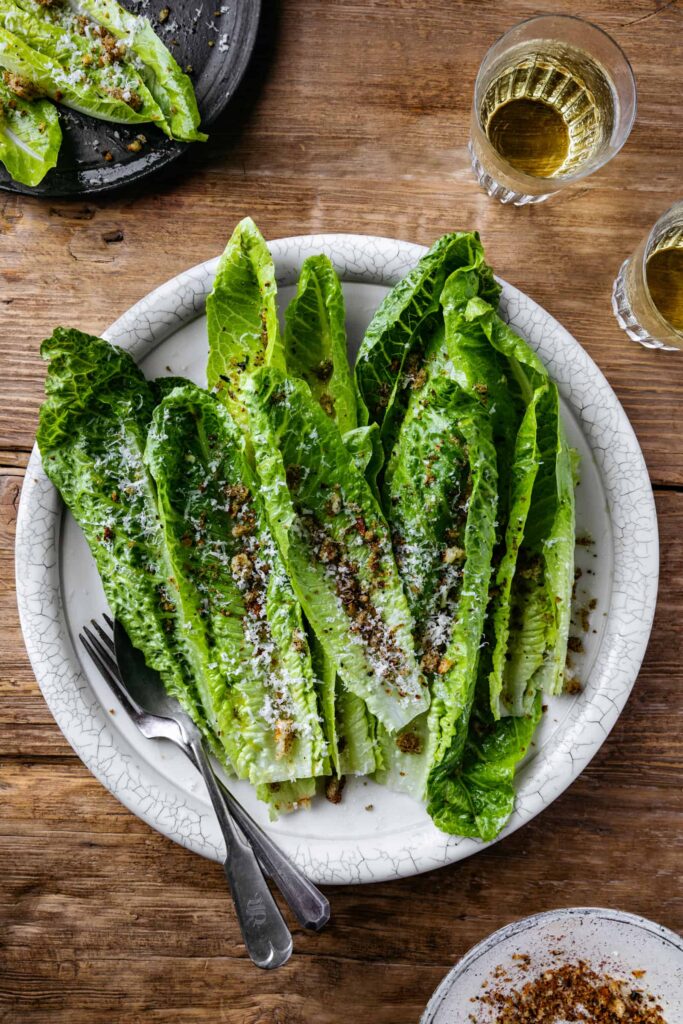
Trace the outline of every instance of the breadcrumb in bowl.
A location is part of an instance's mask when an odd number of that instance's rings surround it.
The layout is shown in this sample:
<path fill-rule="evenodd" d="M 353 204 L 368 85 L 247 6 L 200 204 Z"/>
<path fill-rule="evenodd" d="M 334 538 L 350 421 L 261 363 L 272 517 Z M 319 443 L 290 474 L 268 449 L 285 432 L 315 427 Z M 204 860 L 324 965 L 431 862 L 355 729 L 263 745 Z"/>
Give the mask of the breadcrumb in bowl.
<path fill-rule="evenodd" d="M 683 1018 L 683 941 L 666 928 L 640 917 L 615 910 L 592 908 L 567 908 L 540 914 L 506 926 L 469 951 L 444 979 L 427 1006 L 420 1024 L 562 1024 L 675 1024 Z"/>

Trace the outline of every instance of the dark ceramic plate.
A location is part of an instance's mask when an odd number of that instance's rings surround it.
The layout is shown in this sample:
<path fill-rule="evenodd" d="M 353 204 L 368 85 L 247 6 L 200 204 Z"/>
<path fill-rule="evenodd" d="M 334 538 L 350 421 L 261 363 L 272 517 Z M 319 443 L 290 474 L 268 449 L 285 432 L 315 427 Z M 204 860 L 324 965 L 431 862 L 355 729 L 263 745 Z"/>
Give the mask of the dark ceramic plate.
<path fill-rule="evenodd" d="M 124 6 L 136 13 L 144 13 L 183 69 L 190 68 L 202 121 L 201 126 L 206 130 L 227 105 L 245 72 L 256 38 L 261 4 L 258 0 L 123 0 Z M 31 188 L 14 182 L 0 164 L 0 188 L 23 193 L 50 196 L 81 195 L 106 191 L 143 178 L 176 159 L 188 148 L 188 144 L 171 141 L 152 125 L 124 125 L 108 123 L 59 106 L 63 140 L 58 162 L 38 186 Z M 148 139 L 141 152 L 128 152 L 127 147 L 141 131 Z M 157 15 L 165 8 L 171 9 L 168 18 L 161 24 Z M 105 153 L 111 153 L 112 160 L 105 159 Z"/>

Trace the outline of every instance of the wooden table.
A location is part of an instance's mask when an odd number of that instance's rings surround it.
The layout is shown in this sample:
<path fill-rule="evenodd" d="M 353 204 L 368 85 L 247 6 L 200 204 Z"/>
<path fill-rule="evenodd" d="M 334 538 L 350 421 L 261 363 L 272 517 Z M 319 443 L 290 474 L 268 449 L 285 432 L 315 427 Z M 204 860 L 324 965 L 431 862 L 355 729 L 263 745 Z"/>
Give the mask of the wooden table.
<path fill-rule="evenodd" d="M 639 113 L 632 135 L 619 157 L 559 200 L 520 210 L 501 207 L 481 193 L 470 175 L 466 147 L 473 80 L 484 50 L 502 30 L 536 11 L 524 0 L 266 0 L 260 42 L 243 88 L 205 147 L 198 146 L 164 178 L 101 200 L 39 201 L 0 192 L 0 428 L 2 669 L 0 691 L 0 1021 L 29 1024 L 167 1024 L 406 1024 L 417 1021 L 432 989 L 469 946 L 512 919 L 557 906 L 598 904 L 645 914 L 673 928 L 681 927 L 681 638 L 683 634 L 683 356 L 643 351 L 618 330 L 610 309 L 610 285 L 621 262 L 661 212 L 681 195 L 683 175 L 681 85 L 683 10 L 680 0 L 582 1 L 569 5 L 546 0 L 544 10 L 571 10 L 600 24 L 625 47 L 638 79 Z M 38 343 L 59 323 L 99 332 L 144 293 L 188 266 L 219 253 L 238 218 L 250 213 L 268 237 L 333 230 L 383 234 L 428 243 L 445 230 L 477 227 L 497 272 L 532 296 L 570 329 L 606 373 L 636 429 L 650 470 L 660 516 L 662 579 L 655 628 L 642 672 L 624 714 L 595 760 L 568 792 L 525 829 L 462 864 L 398 883 L 331 889 L 333 924 L 318 936 L 295 932 L 296 955 L 280 973 L 261 975 L 246 960 L 220 868 L 179 848 L 131 815 L 91 777 L 63 739 L 43 702 L 24 652 L 13 596 L 13 530 L 22 477 L 34 436 L 44 374 Z"/>

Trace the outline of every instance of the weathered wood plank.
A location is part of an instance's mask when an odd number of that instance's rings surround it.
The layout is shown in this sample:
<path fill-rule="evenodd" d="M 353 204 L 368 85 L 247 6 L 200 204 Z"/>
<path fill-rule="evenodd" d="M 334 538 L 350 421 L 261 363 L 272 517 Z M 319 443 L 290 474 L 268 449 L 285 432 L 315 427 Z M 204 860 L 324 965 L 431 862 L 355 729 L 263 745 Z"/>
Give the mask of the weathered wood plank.
<path fill-rule="evenodd" d="M 47 708 L 36 683 L 25 649 L 19 624 L 15 593 L 14 536 L 19 499 L 23 477 L 23 466 L 0 469 L 0 621 L 2 625 L 2 656 L 0 662 L 0 754 L 41 755 L 70 755 L 71 749 L 59 730 L 46 716 Z M 5 462 L 4 452 L 0 457 L 0 465 Z"/>
<path fill-rule="evenodd" d="M 231 1024 L 336 1024 L 351 1015 L 360 1024 L 390 1021 L 400 1024 L 417 1021 L 428 995 L 446 973 L 442 967 L 427 966 L 411 967 L 408 973 L 403 965 L 367 964 L 311 956 L 292 962 L 275 974 L 253 976 L 254 969 L 244 962 L 209 956 L 192 961 L 192 969 L 187 973 L 185 961 L 166 955 L 130 961 L 120 960 L 121 974 L 112 973 L 110 963 L 96 958 L 63 962 L 56 984 L 51 964 L 37 960 L 28 983 L 22 973 L 10 971 L 0 982 L 6 1003 L 12 1007 L 6 1020 L 48 1024 L 73 1024 L 77 1021 L 99 1024 L 124 1021 L 128 1024 L 193 1024 L 209 1020 Z M 344 993 L 363 993 L 364 1007 Z M 371 1002 L 383 1007 L 376 1015 L 367 1008 Z M 68 987 L 68 1005 L 63 996 Z"/>
<path fill-rule="evenodd" d="M 683 13 L 679 4 L 657 5 L 641 0 L 626 12 L 603 0 L 584 13 L 615 34 L 633 61 L 639 85 L 639 117 L 629 142 L 617 159 L 562 198 L 536 208 L 504 209 L 479 192 L 470 176 L 466 151 L 472 83 L 480 57 L 500 30 L 533 11 L 524 3 L 473 10 L 471 2 L 431 5 L 425 3 L 319 4 L 301 1 L 283 5 L 281 17 L 266 15 L 265 38 L 234 111 L 215 128 L 211 143 L 165 177 L 162 195 L 157 181 L 107 199 L 45 202 L 5 195 L 0 199 L 0 302 L 5 310 L 0 338 L 0 445 L 26 449 L 32 444 L 43 376 L 38 343 L 59 322 L 99 332 L 144 293 L 186 267 L 219 253 L 234 222 L 247 211 L 256 217 L 268 237 L 311 231 L 343 230 L 385 234 L 428 242 L 449 227 L 479 227 L 497 272 L 533 296 L 567 326 L 597 360 L 618 392 L 641 440 L 654 482 L 683 484 L 683 444 L 677 418 L 677 399 L 683 380 L 680 358 L 640 351 L 617 329 L 610 310 L 610 286 L 620 263 L 659 214 L 679 194 L 680 116 L 677 93 L 669 84 L 670 69 L 683 57 Z M 325 54 L 324 74 L 311 74 L 311 54 Z M 368 67 L 368 37 L 374 43 Z"/>
<path fill-rule="evenodd" d="M 598 902 L 647 914 L 675 927 L 683 909 L 679 886 L 676 811 L 680 804 L 678 788 L 658 786 L 656 770 L 624 784 L 605 770 L 591 770 L 544 814 L 516 835 L 462 864 L 404 882 L 330 890 L 334 922 L 318 936 L 295 931 L 296 954 L 293 965 L 270 981 L 257 977 L 246 962 L 220 868 L 187 853 L 151 831 L 115 803 L 79 765 L 3 764 L 0 769 L 4 812 L 0 833 L 4 869 L 0 883 L 4 967 L 0 989 L 6 1001 L 19 992 L 32 1021 L 48 1011 L 67 1021 L 66 1010 L 89 1022 L 114 1009 L 127 1021 L 146 1006 L 182 1013 L 197 998 L 206 1014 L 228 1005 L 238 1021 L 237 1008 L 246 1013 L 249 997 L 264 1014 L 272 996 L 283 997 L 284 1020 L 319 1020 L 342 1020 L 352 1005 L 358 1021 L 415 1021 L 437 977 L 476 940 L 527 910 Z M 628 870 L 609 857 L 609 851 L 628 850 Z M 404 968 L 384 971 L 380 990 L 375 988 L 379 964 Z M 334 992 L 324 986 L 325 976 L 334 978 Z M 371 987 L 366 1004 L 358 996 Z M 405 1003 L 408 980 L 413 994 Z"/>

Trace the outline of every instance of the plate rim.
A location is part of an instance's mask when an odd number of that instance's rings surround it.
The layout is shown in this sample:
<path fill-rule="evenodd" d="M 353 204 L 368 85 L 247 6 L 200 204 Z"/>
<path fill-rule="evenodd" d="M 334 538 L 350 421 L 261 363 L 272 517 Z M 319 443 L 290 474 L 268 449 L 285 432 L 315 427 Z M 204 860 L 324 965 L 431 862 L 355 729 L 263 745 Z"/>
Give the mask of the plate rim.
<path fill-rule="evenodd" d="M 514 832 L 556 799 L 582 771 L 604 742 L 631 692 L 647 646 L 656 604 L 658 576 L 658 535 L 653 493 L 643 455 L 630 422 L 603 374 L 569 332 L 528 296 L 504 281 L 501 306 L 533 346 L 544 351 L 546 365 L 562 370 L 561 356 L 570 357 L 577 378 L 566 379 L 566 372 L 553 373 L 563 396 L 569 401 L 595 457 L 607 496 L 622 499 L 610 505 L 609 516 L 614 535 L 614 565 L 613 598 L 593 673 L 620 682 L 617 687 L 602 686 L 594 695 L 584 691 L 559 732 L 565 737 L 549 754 L 539 750 L 524 778 L 513 817 L 496 841 Z M 221 848 L 214 822 L 202 803 L 194 806 L 171 787 L 149 776 L 150 765 L 135 765 L 110 736 L 105 754 L 93 740 L 93 720 L 106 727 L 105 711 L 94 699 L 69 636 L 64 614 L 57 557 L 63 504 L 44 474 L 36 445 L 27 469 L 17 520 L 16 549 L 17 599 L 23 638 L 41 691 L 63 734 L 86 766 L 123 804 L 157 830 L 198 853 L 218 860 Z M 414 875 L 464 858 L 491 844 L 447 835 L 421 825 L 402 835 L 355 841 L 340 849 L 339 840 L 307 840 L 277 834 L 278 841 L 311 877 L 327 884 L 378 881 Z M 308 255 L 326 251 L 345 281 L 393 284 L 427 251 L 425 246 L 378 236 L 330 233 L 287 237 L 269 242 L 279 286 L 295 283 L 302 262 Z M 104 338 L 119 342 L 139 360 L 184 324 L 201 315 L 219 256 L 185 270 L 143 297 L 103 333 Z M 613 444 L 597 449 L 587 432 L 589 410 L 591 429 L 608 430 Z M 629 616 L 628 636 L 613 635 L 617 612 Z M 37 521 L 42 529 L 38 562 L 31 530 Z M 628 486 L 616 455 L 629 460 Z M 618 582 L 622 587 L 620 603 L 613 600 Z M 553 764 L 554 773 L 543 775 L 539 768 Z M 638 516 L 630 507 L 636 494 Z M 551 352 L 542 348 L 552 337 Z M 48 616 L 41 603 L 47 595 Z"/>

